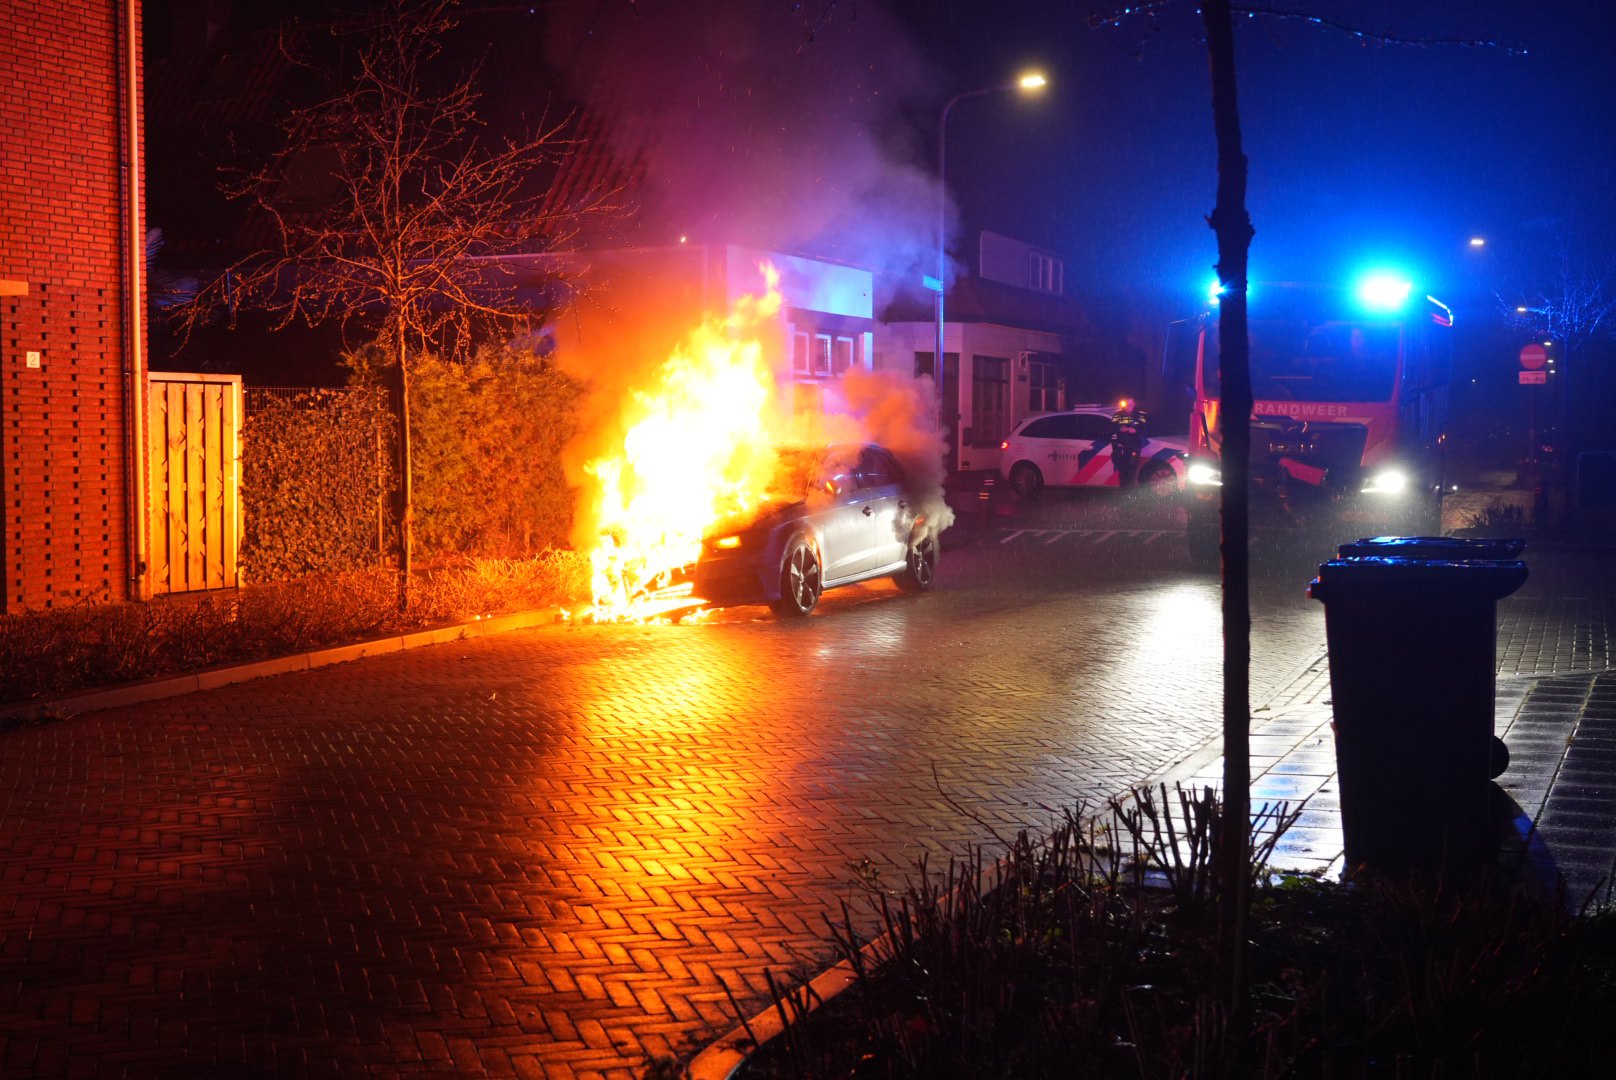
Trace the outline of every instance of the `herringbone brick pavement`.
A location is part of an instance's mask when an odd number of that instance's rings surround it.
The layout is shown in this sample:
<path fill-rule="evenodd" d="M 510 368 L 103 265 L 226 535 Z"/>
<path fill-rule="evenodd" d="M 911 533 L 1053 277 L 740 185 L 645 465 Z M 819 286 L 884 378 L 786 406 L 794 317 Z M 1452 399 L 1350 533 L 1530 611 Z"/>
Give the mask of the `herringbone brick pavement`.
<path fill-rule="evenodd" d="M 793 627 L 729 612 L 708 625 L 636 628 L 556 627 L 417 650 L 29 728 L 0 736 L 0 1071 L 7 1075 L 215 1076 L 226 1073 L 630 1076 L 645 1058 L 677 1054 L 735 1022 L 725 987 L 750 1011 L 765 999 L 764 970 L 816 969 L 829 959 L 824 921 L 872 874 L 899 880 L 924 852 L 939 861 L 970 843 L 1041 825 L 1077 798 L 1101 799 L 1151 775 L 1210 736 L 1218 659 L 1216 583 L 1201 577 L 1133 578 L 1078 592 L 982 563 L 977 586 L 907 599 L 885 584 L 830 596 L 824 613 Z M 1295 629 L 1296 642 L 1259 654 L 1259 682 L 1278 683 L 1316 647 L 1317 613 L 1302 602 L 1260 618 L 1261 630 Z"/>

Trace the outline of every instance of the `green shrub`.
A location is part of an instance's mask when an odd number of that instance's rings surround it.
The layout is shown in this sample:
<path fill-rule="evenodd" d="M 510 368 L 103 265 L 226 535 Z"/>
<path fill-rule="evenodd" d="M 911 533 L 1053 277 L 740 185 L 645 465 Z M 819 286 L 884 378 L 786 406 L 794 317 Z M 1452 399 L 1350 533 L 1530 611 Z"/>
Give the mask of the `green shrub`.
<path fill-rule="evenodd" d="M 411 406 L 416 544 L 423 559 L 449 555 L 512 556 L 564 545 L 571 527 L 572 497 L 561 468 L 561 449 L 573 433 L 580 386 L 530 350 L 505 347 L 482 349 L 466 364 L 425 356 L 412 360 Z"/>
<path fill-rule="evenodd" d="M 266 582 L 313 574 L 350 571 L 378 565 L 379 501 L 389 481 L 386 464 L 389 455 L 383 396 L 377 391 L 357 390 L 310 390 L 288 396 L 249 391 L 249 407 L 242 434 L 242 490 L 244 525 L 241 559 L 243 581 Z"/>

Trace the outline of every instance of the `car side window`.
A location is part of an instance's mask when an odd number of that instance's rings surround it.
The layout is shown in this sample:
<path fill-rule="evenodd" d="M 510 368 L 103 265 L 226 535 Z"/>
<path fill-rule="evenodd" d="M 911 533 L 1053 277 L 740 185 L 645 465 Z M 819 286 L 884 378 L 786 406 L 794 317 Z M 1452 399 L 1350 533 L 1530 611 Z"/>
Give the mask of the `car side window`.
<path fill-rule="evenodd" d="M 859 486 L 866 489 L 887 486 L 899 482 L 895 463 L 885 452 L 873 447 L 866 447 L 861 451 L 858 469 Z"/>
<path fill-rule="evenodd" d="M 1066 417 L 1058 416 L 1050 416 L 1042 418 L 1031 423 L 1021 432 L 1022 437 L 1029 438 L 1059 438 L 1068 437 L 1061 433 L 1061 421 Z"/>
<path fill-rule="evenodd" d="M 1111 424 L 1108 418 L 1095 415 L 1075 415 L 1071 418 L 1075 421 L 1074 428 L 1076 433 L 1073 437 L 1086 440 L 1109 439 L 1111 432 Z"/>

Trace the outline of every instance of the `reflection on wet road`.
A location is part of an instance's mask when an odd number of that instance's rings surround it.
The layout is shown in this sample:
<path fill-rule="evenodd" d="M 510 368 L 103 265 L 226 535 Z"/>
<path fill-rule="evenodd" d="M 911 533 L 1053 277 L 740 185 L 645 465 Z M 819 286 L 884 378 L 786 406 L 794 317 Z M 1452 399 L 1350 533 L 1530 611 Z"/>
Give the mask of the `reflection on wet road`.
<path fill-rule="evenodd" d="M 929 852 L 934 864 L 968 844 L 1043 825 L 1077 799 L 1099 800 L 1143 779 L 1204 741 L 1217 723 L 1218 583 L 1159 557 L 1156 545 L 1127 545 L 1102 563 L 1049 548 L 984 543 L 946 553 L 939 590 L 911 598 L 884 581 L 833 592 L 811 619 L 779 625 L 761 608 L 719 612 L 706 624 L 638 628 L 562 626 L 418 650 L 10 733 L 0 741 L 0 1054 L 11 1072 L 103 1063 L 146 1075 L 256 1068 L 279 1072 L 437 1071 L 601 1075 L 677 1049 L 734 1023 L 725 986 L 748 1006 L 763 1000 L 763 972 L 828 961 L 824 923 L 872 872 L 892 883 Z M 1317 653 L 1322 614 L 1300 594 L 1306 577 L 1259 585 L 1256 698 Z"/>

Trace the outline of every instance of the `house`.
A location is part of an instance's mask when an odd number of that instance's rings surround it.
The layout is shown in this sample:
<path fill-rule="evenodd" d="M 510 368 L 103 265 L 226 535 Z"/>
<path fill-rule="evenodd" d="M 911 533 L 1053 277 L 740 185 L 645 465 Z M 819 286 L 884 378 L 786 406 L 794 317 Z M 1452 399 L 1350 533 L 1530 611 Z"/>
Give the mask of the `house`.
<path fill-rule="evenodd" d="M 1084 360 L 1092 330 L 1083 310 L 1064 292 L 1064 262 L 1052 252 L 985 230 L 979 235 L 977 273 L 956 278 L 945 301 L 943 417 L 949 438 L 950 471 L 992 470 L 997 467 L 999 443 L 1028 414 L 1110 396 L 1109 374 Z M 932 302 L 902 295 L 886 303 L 875 336 L 874 367 L 931 376 L 935 374 L 936 329 Z"/>
<path fill-rule="evenodd" d="M 69 606 L 90 598 L 139 598 L 145 595 L 144 477 L 143 233 L 141 162 L 141 0 L 57 0 L 48 4 L 0 4 L 0 206 L 0 321 L 0 613 Z"/>

